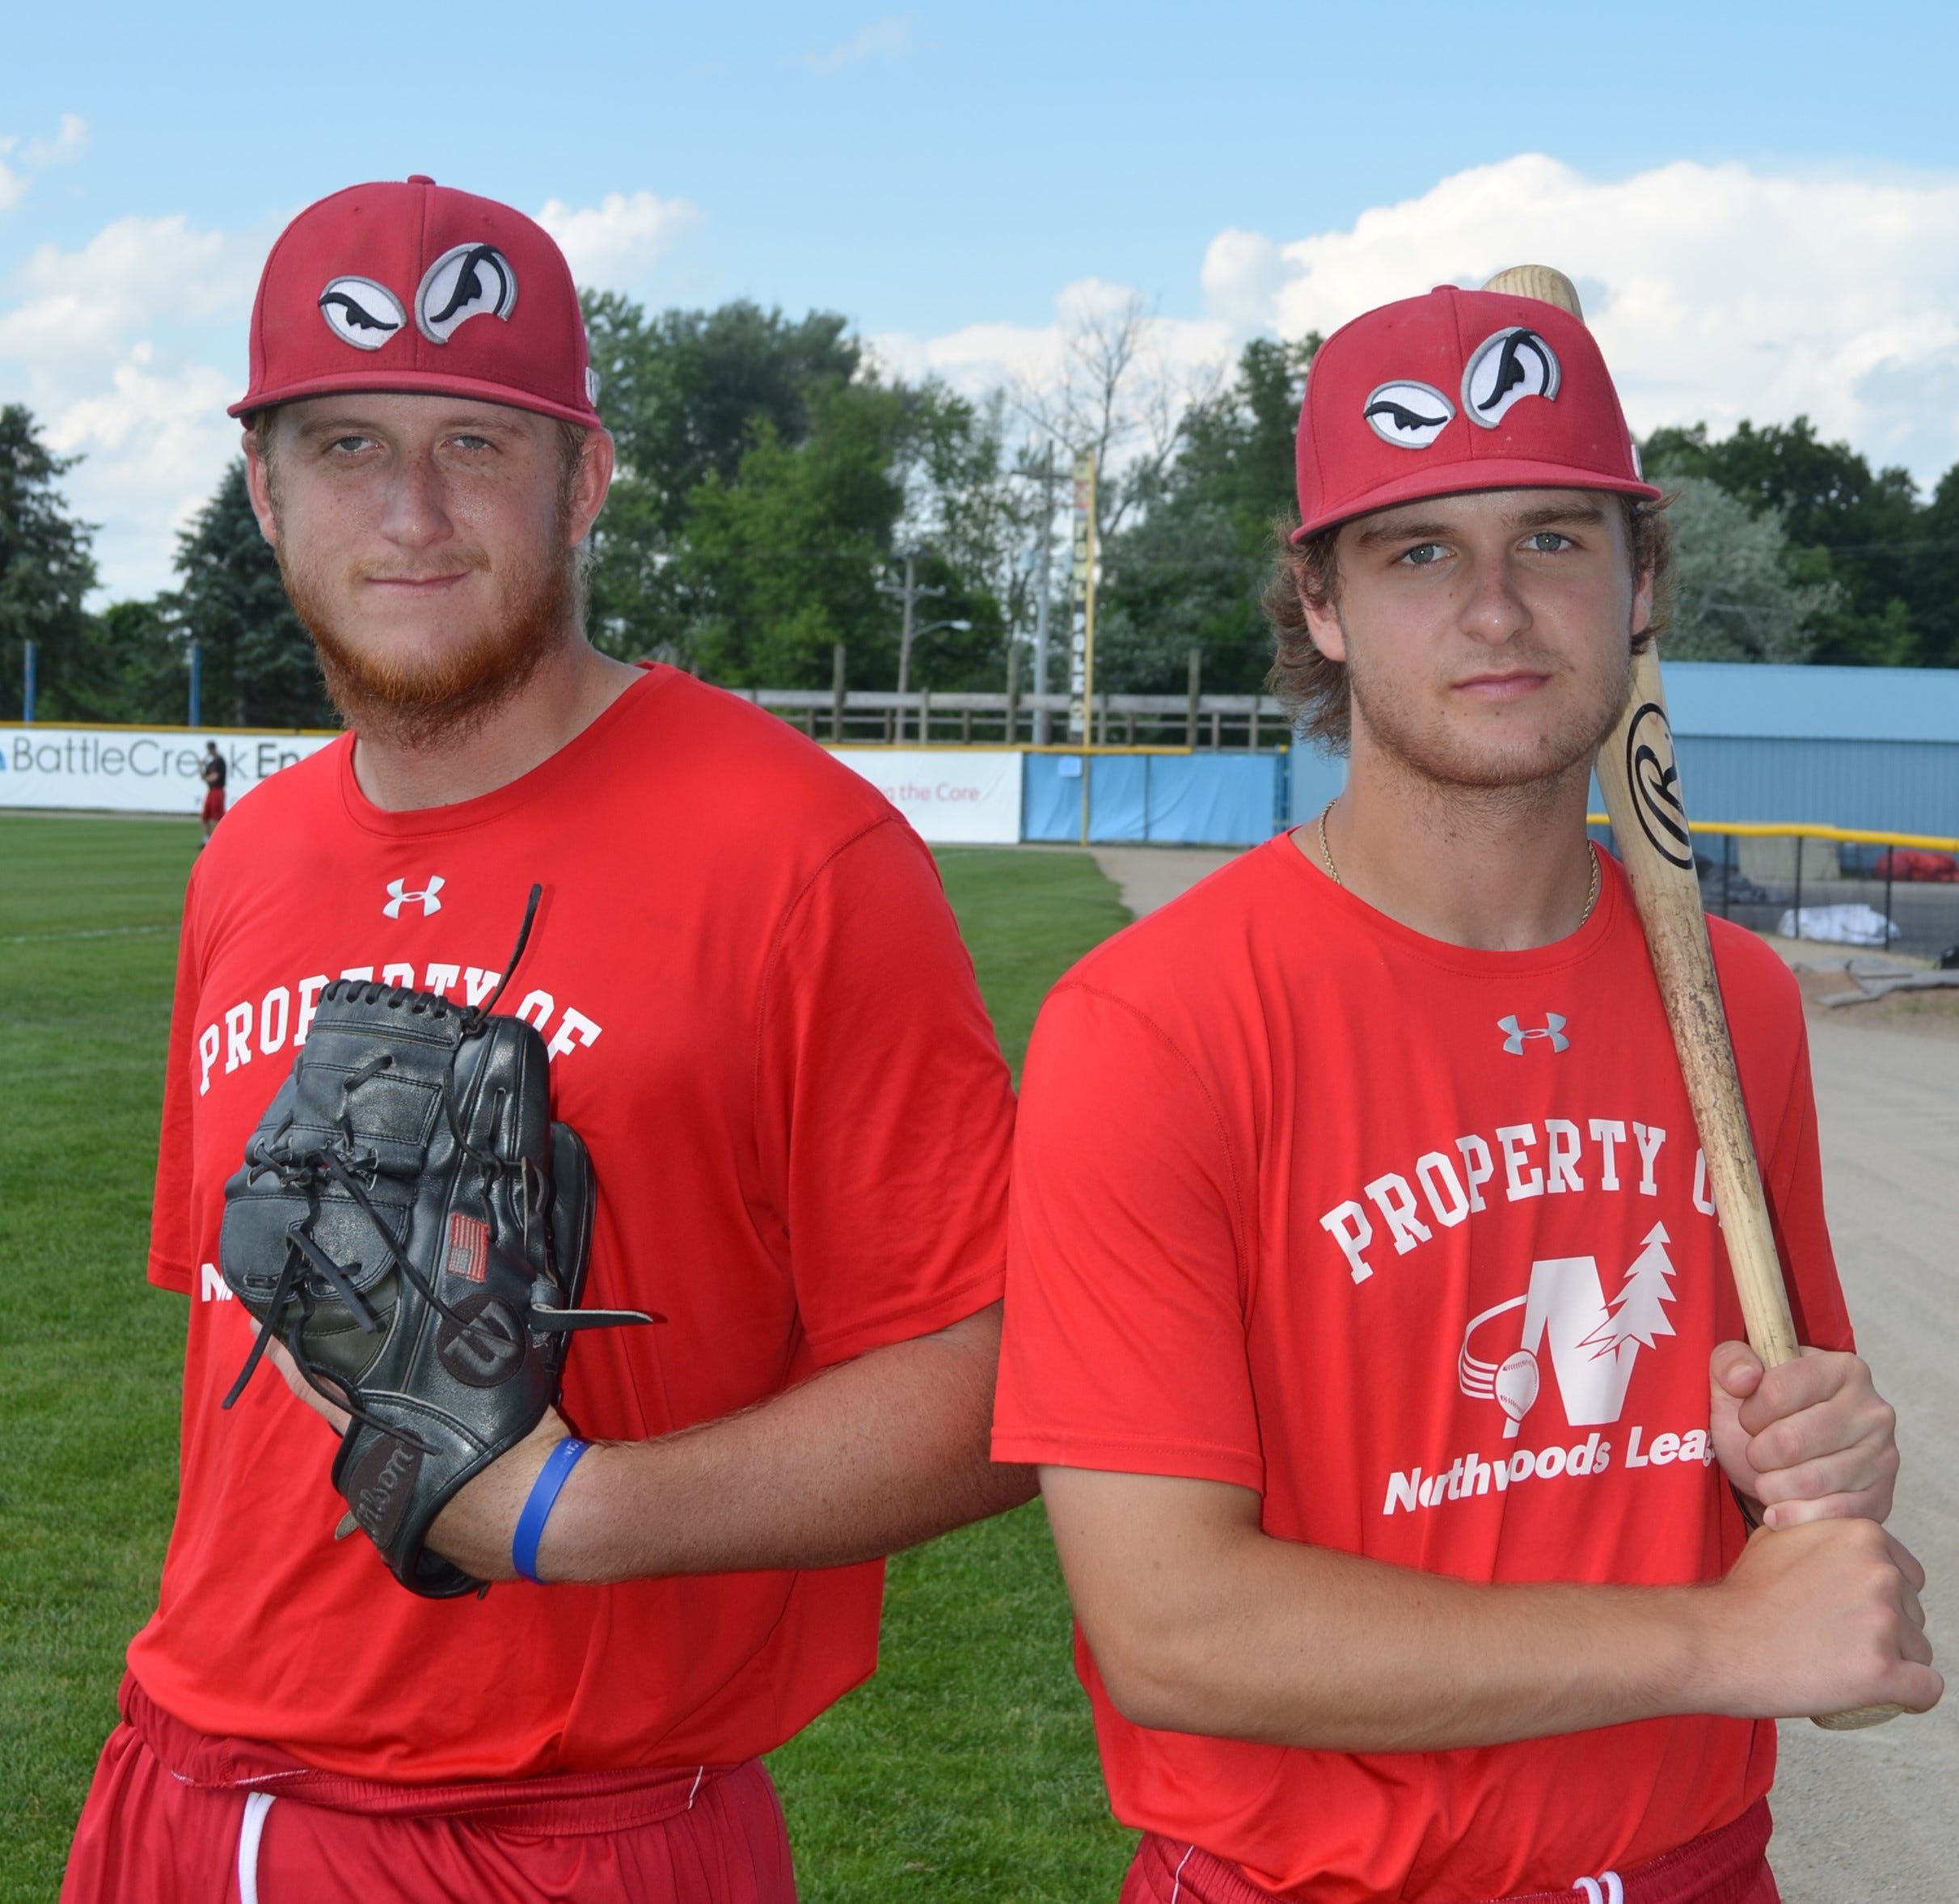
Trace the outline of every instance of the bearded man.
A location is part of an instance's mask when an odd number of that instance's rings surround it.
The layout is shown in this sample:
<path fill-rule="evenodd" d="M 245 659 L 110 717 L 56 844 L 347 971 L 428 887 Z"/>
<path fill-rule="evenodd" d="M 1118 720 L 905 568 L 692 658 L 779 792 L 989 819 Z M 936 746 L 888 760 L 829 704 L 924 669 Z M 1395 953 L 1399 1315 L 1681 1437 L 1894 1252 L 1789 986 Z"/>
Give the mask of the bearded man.
<path fill-rule="evenodd" d="M 65 1900 L 547 1898 L 774 1903 L 795 1894 L 780 1809 L 759 1758 L 873 1670 L 885 1554 L 1022 1499 L 1028 1480 L 987 1460 L 1011 1105 L 1006 1074 L 929 854 L 875 791 L 778 721 L 672 669 L 610 661 L 583 635 L 580 556 L 613 472 L 571 274 L 547 234 L 512 209 L 416 179 L 343 191 L 302 213 L 271 253 L 254 312 L 245 446 L 253 502 L 349 732 L 241 804 L 199 861 L 187 896 L 168 1066 L 149 1275 L 189 1298 L 179 1505 L 154 1614 L 131 1644 L 120 1711 L 78 1829 Z M 533 883 L 543 889 L 516 1007 L 549 1051 L 552 1113 L 584 1138 L 599 1188 L 585 1302 L 657 1312 L 661 1326 L 584 1335 L 569 1358 L 563 1408 L 593 1445 L 564 1485 L 521 1581 L 511 1551 L 517 1515 L 567 1426 L 558 1415 L 450 1503 L 429 1544 L 496 1586 L 484 1597 L 432 1601 L 403 1590 L 365 1539 L 333 1539 L 340 1511 L 319 1421 L 274 1381 L 218 1406 L 253 1333 L 216 1266 L 226 1184 L 333 979 L 374 979 L 471 1007 L 488 998 Z"/>

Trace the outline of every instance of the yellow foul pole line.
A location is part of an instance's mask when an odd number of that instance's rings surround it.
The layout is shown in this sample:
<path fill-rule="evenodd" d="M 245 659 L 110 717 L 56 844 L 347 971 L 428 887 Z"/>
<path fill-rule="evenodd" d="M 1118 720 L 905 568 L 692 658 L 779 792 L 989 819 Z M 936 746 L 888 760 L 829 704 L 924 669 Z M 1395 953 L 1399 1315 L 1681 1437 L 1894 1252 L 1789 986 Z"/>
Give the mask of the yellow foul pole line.
<path fill-rule="evenodd" d="M 1073 556 L 1069 735 L 1071 741 L 1079 736 L 1083 749 L 1081 758 L 1080 843 L 1086 846 L 1089 841 L 1091 759 L 1095 737 L 1093 727 L 1096 467 L 1092 454 L 1077 457 L 1073 469 Z"/>

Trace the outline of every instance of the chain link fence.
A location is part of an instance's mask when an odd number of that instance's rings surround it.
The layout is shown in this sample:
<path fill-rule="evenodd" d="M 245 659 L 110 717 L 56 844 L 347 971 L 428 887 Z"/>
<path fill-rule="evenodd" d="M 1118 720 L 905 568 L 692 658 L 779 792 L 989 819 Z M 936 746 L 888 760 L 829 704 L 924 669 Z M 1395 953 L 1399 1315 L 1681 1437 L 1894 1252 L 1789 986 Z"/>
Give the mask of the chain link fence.
<path fill-rule="evenodd" d="M 1708 912 L 1758 931 L 1824 948 L 1860 948 L 1916 961 L 1959 965 L 1959 838 L 1796 824 L 1695 822 L 1693 825 L 1703 902 Z"/>

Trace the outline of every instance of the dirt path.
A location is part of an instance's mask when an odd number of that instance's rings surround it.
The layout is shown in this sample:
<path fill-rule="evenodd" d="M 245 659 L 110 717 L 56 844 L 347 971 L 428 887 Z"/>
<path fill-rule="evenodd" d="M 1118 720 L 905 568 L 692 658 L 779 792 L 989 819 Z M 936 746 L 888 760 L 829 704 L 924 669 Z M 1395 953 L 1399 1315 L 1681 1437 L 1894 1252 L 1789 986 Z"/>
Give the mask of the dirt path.
<path fill-rule="evenodd" d="M 1239 849 L 1112 846 L 1091 849 L 1099 868 L 1120 888 L 1123 903 L 1138 918 L 1165 903 L 1239 855 Z"/>

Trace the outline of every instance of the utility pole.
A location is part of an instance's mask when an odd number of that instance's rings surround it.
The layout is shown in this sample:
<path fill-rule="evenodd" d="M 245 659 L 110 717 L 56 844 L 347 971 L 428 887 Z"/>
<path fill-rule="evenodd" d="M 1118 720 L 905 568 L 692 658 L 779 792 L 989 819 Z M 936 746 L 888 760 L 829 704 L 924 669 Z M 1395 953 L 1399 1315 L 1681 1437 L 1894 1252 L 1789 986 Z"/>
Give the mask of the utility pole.
<path fill-rule="evenodd" d="M 32 639 L 23 640 L 23 721 L 32 724 L 36 719 L 36 644 Z"/>
<path fill-rule="evenodd" d="M 1041 509 L 1038 539 L 1037 596 L 1032 673 L 1034 693 L 1045 696 L 1049 687 L 1048 661 L 1051 585 L 1051 536 L 1055 476 L 1052 443 L 1046 450 L 1041 477 Z M 1032 741 L 1036 745 L 1045 745 L 1049 739 L 1048 710 L 1038 707 L 1033 715 Z"/>
<path fill-rule="evenodd" d="M 188 724 L 193 728 L 201 725 L 201 655 L 200 642 L 193 637 L 188 646 L 189 674 Z"/>
<path fill-rule="evenodd" d="M 910 656 L 914 632 L 917 549 L 910 548 L 906 551 L 902 600 L 902 618 L 897 685 L 900 702 L 896 714 L 897 741 L 901 744 L 906 738 L 906 712 L 903 698 L 908 691 Z"/>

